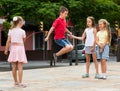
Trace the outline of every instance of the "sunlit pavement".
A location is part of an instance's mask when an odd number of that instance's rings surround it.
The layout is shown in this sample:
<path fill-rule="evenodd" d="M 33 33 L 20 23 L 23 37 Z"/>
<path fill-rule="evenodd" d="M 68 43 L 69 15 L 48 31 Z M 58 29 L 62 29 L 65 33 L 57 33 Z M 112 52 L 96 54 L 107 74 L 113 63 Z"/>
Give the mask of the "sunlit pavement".
<path fill-rule="evenodd" d="M 55 65 L 62 65 L 60 66 L 56 67 L 40 68 L 34 69 L 24 70 L 24 74 L 23 81 L 27 86 L 26 88 L 15 87 L 13 81 L 12 75 L 10 71 L 0 72 L 0 91 L 2 90 L 5 91 L 120 91 L 120 62 L 118 62 L 114 61 L 114 58 L 111 58 L 110 61 L 107 62 L 107 66 L 108 70 L 107 72 L 108 76 L 106 80 L 98 79 L 96 79 L 94 78 L 95 74 L 94 64 L 92 63 L 91 62 L 90 73 L 90 77 L 88 78 L 82 78 L 81 75 L 85 73 L 85 63 L 79 63 L 76 67 L 74 64 L 71 66 L 69 66 L 69 63 L 63 63 L 61 64 L 65 64 L 63 65 L 60 64 L 62 63 L 58 63 Z M 100 69 L 100 62 L 99 64 L 99 71 Z"/>

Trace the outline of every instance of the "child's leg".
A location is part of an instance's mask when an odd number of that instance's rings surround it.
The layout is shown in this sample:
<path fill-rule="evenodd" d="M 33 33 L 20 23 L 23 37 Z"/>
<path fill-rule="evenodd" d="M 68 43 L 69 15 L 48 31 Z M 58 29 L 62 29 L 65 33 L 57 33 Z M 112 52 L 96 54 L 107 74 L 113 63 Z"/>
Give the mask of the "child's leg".
<path fill-rule="evenodd" d="M 89 74 L 90 62 L 90 54 L 86 54 L 86 73 Z"/>
<path fill-rule="evenodd" d="M 54 41 L 59 45 L 63 47 L 61 50 L 56 53 L 56 56 L 60 56 L 73 50 L 73 47 L 71 43 L 66 39 L 62 39 Z"/>
<path fill-rule="evenodd" d="M 23 69 L 22 64 L 24 63 L 18 62 L 18 71 L 19 83 L 22 83 Z"/>
<path fill-rule="evenodd" d="M 64 47 L 62 49 L 56 53 L 56 56 L 60 56 L 73 50 L 73 46 L 72 45 L 68 45 Z"/>
<path fill-rule="evenodd" d="M 109 58 L 109 46 L 107 45 L 105 45 L 104 50 L 102 54 L 101 61 L 100 59 L 101 63 L 101 67 L 102 75 L 102 79 L 106 79 L 107 78 L 106 74 L 107 68 L 107 62 L 106 62 Z"/>
<path fill-rule="evenodd" d="M 92 56 L 95 66 L 96 72 L 96 74 L 99 74 L 98 69 L 98 63 L 96 55 L 96 53 L 93 53 Z"/>
<path fill-rule="evenodd" d="M 88 78 L 89 77 L 89 73 L 90 63 L 90 54 L 86 54 L 86 74 L 82 75 L 82 78 Z"/>
<path fill-rule="evenodd" d="M 12 74 L 14 79 L 15 85 L 18 83 L 17 76 L 17 62 L 13 62 L 12 65 Z"/>
<path fill-rule="evenodd" d="M 102 59 L 101 60 L 101 65 L 102 77 L 101 75 L 100 79 L 106 79 L 107 78 L 106 73 L 107 66 L 106 65 L 106 60 Z"/>
<path fill-rule="evenodd" d="M 106 60 L 102 59 L 101 60 L 101 70 L 103 74 L 106 73 L 107 65 L 106 64 Z"/>
<path fill-rule="evenodd" d="M 26 88 L 24 87 L 28 87 L 22 83 L 23 70 L 23 66 L 22 68 L 23 63 L 19 62 L 18 63 L 18 70 L 19 82 L 19 87 Z"/>

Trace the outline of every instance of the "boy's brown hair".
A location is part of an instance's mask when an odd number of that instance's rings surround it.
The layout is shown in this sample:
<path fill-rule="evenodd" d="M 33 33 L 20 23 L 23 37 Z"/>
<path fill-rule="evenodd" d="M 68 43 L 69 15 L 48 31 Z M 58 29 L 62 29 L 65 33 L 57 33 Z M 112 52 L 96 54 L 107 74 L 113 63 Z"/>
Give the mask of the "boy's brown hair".
<path fill-rule="evenodd" d="M 61 6 L 59 12 L 61 13 L 65 13 L 63 12 L 67 11 L 69 10 L 65 7 L 63 6 Z"/>

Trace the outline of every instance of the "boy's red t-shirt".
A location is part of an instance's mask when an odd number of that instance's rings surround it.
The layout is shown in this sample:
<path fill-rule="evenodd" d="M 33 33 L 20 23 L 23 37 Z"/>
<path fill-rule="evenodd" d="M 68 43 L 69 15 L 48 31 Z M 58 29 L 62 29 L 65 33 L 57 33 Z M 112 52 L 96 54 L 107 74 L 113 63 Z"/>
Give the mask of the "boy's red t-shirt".
<path fill-rule="evenodd" d="M 58 18 L 54 21 L 52 26 L 54 27 L 54 34 L 55 34 L 54 38 L 55 40 L 65 38 L 66 24 L 66 20 L 65 19 L 61 19 L 60 17 Z"/>

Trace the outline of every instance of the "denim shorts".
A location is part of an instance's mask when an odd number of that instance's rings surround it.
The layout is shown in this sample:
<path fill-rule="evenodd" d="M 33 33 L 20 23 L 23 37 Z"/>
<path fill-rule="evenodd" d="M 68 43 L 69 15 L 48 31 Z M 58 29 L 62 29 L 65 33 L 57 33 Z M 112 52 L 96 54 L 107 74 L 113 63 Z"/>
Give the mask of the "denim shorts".
<path fill-rule="evenodd" d="M 107 61 L 108 59 L 109 61 L 109 45 L 105 45 L 105 46 L 102 53 L 100 53 L 100 48 L 101 47 L 97 46 L 97 59 L 103 59 Z"/>
<path fill-rule="evenodd" d="M 71 44 L 67 39 L 57 39 L 59 40 L 55 40 L 55 41 L 59 46 L 64 47 L 68 45 L 72 45 Z"/>

